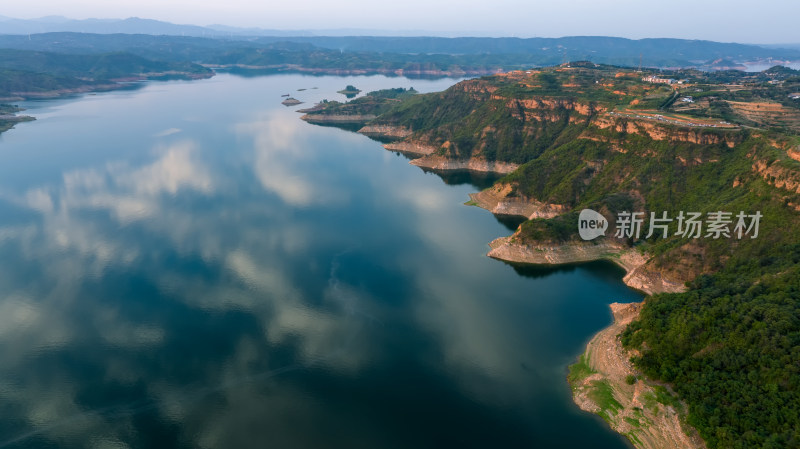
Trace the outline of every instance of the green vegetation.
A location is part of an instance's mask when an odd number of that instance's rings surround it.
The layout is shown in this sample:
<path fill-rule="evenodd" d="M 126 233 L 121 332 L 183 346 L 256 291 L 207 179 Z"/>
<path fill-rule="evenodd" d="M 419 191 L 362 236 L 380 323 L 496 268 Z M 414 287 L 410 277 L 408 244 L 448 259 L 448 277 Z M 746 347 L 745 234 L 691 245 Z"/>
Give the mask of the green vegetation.
<path fill-rule="evenodd" d="M 570 384 L 574 385 L 579 382 L 591 375 L 597 372 L 589 366 L 586 356 L 583 353 L 575 364 L 569 366 L 568 380 Z"/>
<path fill-rule="evenodd" d="M 523 88 L 508 88 L 504 85 L 494 93 L 492 79 L 480 79 L 462 83 L 440 93 L 430 94 L 404 103 L 380 117 L 376 123 L 399 123 L 411 129 L 426 140 L 440 146 L 447 146 L 440 152 L 445 156 L 457 158 L 481 157 L 489 160 L 522 163 L 532 160 L 548 149 L 574 139 L 588 123 L 588 117 L 581 117 L 571 109 L 573 105 L 568 97 L 545 117 L 538 115 L 532 116 L 526 110 L 524 100 L 533 99 L 532 95 L 522 94 Z M 557 81 L 550 80 L 552 89 Z"/>
<path fill-rule="evenodd" d="M 342 90 L 338 91 L 338 94 L 339 93 L 347 95 L 354 95 L 360 93 L 361 91 L 362 90 L 358 89 L 352 85 L 348 85 Z"/>
<path fill-rule="evenodd" d="M 116 83 L 116 79 L 162 78 L 167 77 L 190 78 L 208 77 L 213 74 L 210 70 L 196 64 L 185 62 L 174 62 L 152 61 L 136 55 L 121 53 L 82 55 L 24 51 L 18 50 L 0 49 L 0 98 L 51 96 L 69 92 L 116 88 L 123 86 Z"/>
<path fill-rule="evenodd" d="M 568 212 L 552 219 L 537 219 L 524 222 L 515 238 L 525 243 L 577 241 L 577 211 L 589 207 L 611 218 L 623 211 L 664 212 L 674 219 L 680 211 L 706 213 L 717 211 L 762 213 L 758 238 L 686 238 L 675 235 L 677 224 L 671 223 L 668 238 L 646 237 L 647 229 L 626 243 L 653 256 L 646 266 L 664 276 L 689 282 L 687 293 L 654 295 L 645 302 L 640 317 L 623 334 L 623 344 L 641 352 L 635 363 L 649 378 L 670 383 L 677 396 L 661 385 L 641 399 L 647 409 L 657 411 L 659 404 L 680 408 L 679 398 L 688 404 L 688 422 L 696 427 L 710 448 L 790 448 L 800 446 L 800 213 L 800 164 L 786 153 L 800 141 L 788 105 L 768 110 L 756 104 L 782 96 L 785 91 L 800 91 L 798 71 L 772 69 L 761 74 L 676 72 L 662 75 L 690 81 L 675 88 L 641 81 L 641 76 L 613 67 L 573 63 L 573 67 L 514 73 L 462 82 L 442 93 L 411 96 L 378 117 L 373 123 L 405 126 L 413 131 L 411 138 L 438 145 L 440 155 L 456 158 L 476 158 L 522 163 L 520 168 L 500 181 L 513 187 L 513 194 L 567 207 Z M 597 382 L 592 393 L 608 418 L 618 410 L 609 385 Z M 591 372 L 583 359 L 570 368 L 570 382 L 586 378 Z M 712 127 L 721 121 L 753 125 L 759 129 Z M 688 105 L 676 98 L 691 94 L 695 102 Z"/>
<path fill-rule="evenodd" d="M 306 113 L 311 116 L 322 116 L 331 115 L 342 116 L 367 117 L 362 119 L 364 122 L 388 111 L 399 104 L 404 100 L 410 98 L 418 93 L 417 91 L 412 88 L 407 89 L 401 88 L 394 88 L 370 92 L 363 96 L 344 103 L 336 101 L 329 101 L 325 100 L 315 107 L 304 111 Z M 349 88 L 354 86 L 346 86 Z"/>
<path fill-rule="evenodd" d="M 644 404 L 644 408 L 651 411 L 654 415 L 658 415 L 659 411 L 658 401 L 656 400 L 656 396 L 653 392 L 647 391 L 641 395 L 641 400 Z"/>
<path fill-rule="evenodd" d="M 117 79 L 131 79 L 198 78 L 211 76 L 212 72 L 208 69 L 193 63 L 153 61 L 127 53 L 117 53 L 84 55 L 66 54 L 0 49 L 0 99 L 7 101 L 28 98 L 45 98 L 81 92 L 128 88 L 128 85 L 118 83 Z M 14 115 L 19 109 L 8 105 L 0 105 L 0 132 L 6 131 L 21 121 L 33 120 L 32 117 Z"/>
<path fill-rule="evenodd" d="M 617 414 L 620 409 L 622 409 L 622 405 L 614 398 L 613 389 L 607 381 L 596 380 L 592 382 L 592 387 L 587 396 L 598 405 L 601 409 L 598 414 L 606 420 L 610 420 L 612 416 Z"/>
<path fill-rule="evenodd" d="M 0 49 L 0 68 L 8 70 L 19 70 L 38 73 L 45 73 L 56 76 L 83 78 L 90 78 L 97 81 L 104 81 L 144 74 L 163 74 L 169 72 L 188 74 L 206 75 L 210 74 L 210 70 L 196 64 L 181 62 L 171 62 L 155 61 L 131 54 L 120 52 L 85 55 L 36 52 L 4 49 Z"/>
<path fill-rule="evenodd" d="M 81 80 L 73 77 L 59 76 L 55 76 L 48 74 L 16 70 L 0 69 L 0 96 L 5 97 L 19 97 L 23 95 L 41 93 L 45 94 L 67 89 L 76 89 L 84 87 L 90 88 L 99 86 L 99 83 L 93 81 Z"/>
<path fill-rule="evenodd" d="M 680 410 L 682 409 L 682 405 L 679 400 L 668 391 L 667 388 L 661 385 L 655 385 L 654 388 L 655 394 L 655 398 L 657 402 L 663 405 L 672 407 Z"/>
<path fill-rule="evenodd" d="M 623 335 L 623 342 L 628 346 L 641 348 L 646 342 L 648 349 L 635 362 L 648 376 L 670 382 L 678 393 L 689 403 L 689 422 L 698 428 L 710 447 L 742 448 L 749 447 L 796 447 L 800 439 L 798 407 L 800 400 L 800 304 L 797 300 L 800 289 L 800 244 L 794 243 L 777 250 L 764 247 L 737 254 L 718 273 L 697 277 L 688 293 L 653 296 L 643 310 L 639 321 L 631 325 Z"/>
<path fill-rule="evenodd" d="M 631 417 L 624 417 L 624 420 L 634 427 L 636 428 L 640 428 L 641 426 L 641 424 L 639 420 L 635 418 Z"/>
<path fill-rule="evenodd" d="M 235 64 L 255 64 L 262 66 L 280 66 L 285 70 L 301 68 L 327 67 L 332 69 L 385 70 L 426 67 L 441 70 L 457 69 L 473 73 L 475 69 L 508 69 L 536 66 L 549 66 L 561 63 L 564 59 L 575 60 L 591 55 L 593 62 L 632 67 L 638 66 L 642 53 L 645 67 L 708 67 L 711 61 L 723 59 L 766 60 L 800 60 L 800 51 L 789 49 L 767 49 L 759 46 L 676 39 L 650 39 L 634 40 L 610 37 L 529 38 L 480 38 L 309 36 L 280 37 L 208 39 L 198 37 L 135 35 L 116 34 L 108 35 L 70 33 L 46 33 L 20 36 L 0 36 L 0 48 L 12 48 L 41 51 L 54 51 L 77 54 L 104 53 L 123 51 L 154 60 Z"/>
<path fill-rule="evenodd" d="M 626 384 L 631 385 L 635 384 L 637 380 L 635 376 L 631 374 L 630 374 L 626 376 L 625 380 Z"/>
<path fill-rule="evenodd" d="M 14 127 L 15 124 L 21 122 L 34 120 L 34 117 L 16 115 L 16 113 L 24 110 L 17 106 L 6 104 L 0 104 L 0 133 L 4 132 Z"/>

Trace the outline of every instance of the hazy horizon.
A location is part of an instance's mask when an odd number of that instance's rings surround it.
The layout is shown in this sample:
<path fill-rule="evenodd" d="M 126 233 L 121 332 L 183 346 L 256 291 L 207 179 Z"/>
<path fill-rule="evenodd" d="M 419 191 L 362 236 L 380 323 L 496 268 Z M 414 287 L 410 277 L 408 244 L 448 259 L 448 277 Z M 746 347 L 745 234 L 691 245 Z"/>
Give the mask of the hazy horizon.
<path fill-rule="evenodd" d="M 757 10 L 740 0 L 726 2 L 713 0 L 702 3 L 686 0 L 675 0 L 668 5 L 653 7 L 631 0 L 619 0 L 613 3 L 588 0 L 573 0 L 556 4 L 535 1 L 503 0 L 492 2 L 473 0 L 429 2 L 411 0 L 398 8 L 361 0 L 344 0 L 334 4 L 312 0 L 301 0 L 284 4 L 253 4 L 247 0 L 210 1 L 199 3 L 187 0 L 160 1 L 156 0 L 122 1 L 111 3 L 100 0 L 80 0 L 64 3 L 57 0 L 34 0 L 29 2 L 4 6 L 2 16 L 26 20 L 58 15 L 70 19 L 123 19 L 135 17 L 163 21 L 176 24 L 201 26 L 220 25 L 243 28 L 258 28 L 282 31 L 328 31 L 345 30 L 378 34 L 421 35 L 452 37 L 468 36 L 483 37 L 517 37 L 612 36 L 632 39 L 655 38 L 675 38 L 758 44 L 797 44 L 800 39 L 792 30 L 796 29 L 796 17 L 800 16 L 800 3 L 780 0 L 765 0 Z"/>

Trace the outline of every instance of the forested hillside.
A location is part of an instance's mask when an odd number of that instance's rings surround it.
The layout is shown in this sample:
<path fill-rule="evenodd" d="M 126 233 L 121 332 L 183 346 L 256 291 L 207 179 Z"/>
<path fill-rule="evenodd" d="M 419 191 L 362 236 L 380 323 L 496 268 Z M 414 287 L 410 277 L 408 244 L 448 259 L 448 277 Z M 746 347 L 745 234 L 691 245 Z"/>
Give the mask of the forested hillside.
<path fill-rule="evenodd" d="M 799 72 L 776 68 L 759 74 L 680 72 L 667 73 L 645 80 L 650 74 L 595 64 L 574 64 L 551 69 L 523 71 L 463 82 L 444 92 L 411 97 L 369 123 L 406 131 L 405 140 L 434 146 L 437 158 L 495 160 L 522 164 L 499 182 L 508 198 L 560 207 L 559 215 L 525 221 L 511 239 L 518 245 L 592 244 L 578 238 L 578 211 L 588 207 L 614 218 L 623 212 L 642 211 L 642 234 L 625 234 L 617 241 L 647 256 L 646 270 L 651 274 L 678 284 L 687 283 L 687 292 L 657 294 L 646 299 L 640 318 L 624 332 L 623 343 L 639 352 L 635 364 L 649 378 L 670 383 L 689 407 L 688 418 L 711 448 L 798 447 L 800 436 L 800 275 L 800 143 L 794 118 L 800 106 L 790 93 L 800 91 Z M 697 212 L 706 225 L 697 235 L 678 235 L 677 216 Z M 650 213 L 671 218 L 665 231 L 647 235 Z M 714 234 L 708 218 L 729 212 L 726 232 Z M 594 244 L 612 238 L 620 229 L 616 224 Z M 748 226 L 736 228 L 739 213 Z M 760 218 L 758 232 L 751 225 L 755 215 Z"/>
<path fill-rule="evenodd" d="M 54 96 L 66 93 L 121 87 L 117 80 L 148 79 L 169 77 L 182 78 L 203 78 L 212 76 L 211 70 L 190 62 L 173 62 L 155 61 L 125 53 L 110 53 L 83 55 L 0 49 L 0 98 L 20 98 Z"/>

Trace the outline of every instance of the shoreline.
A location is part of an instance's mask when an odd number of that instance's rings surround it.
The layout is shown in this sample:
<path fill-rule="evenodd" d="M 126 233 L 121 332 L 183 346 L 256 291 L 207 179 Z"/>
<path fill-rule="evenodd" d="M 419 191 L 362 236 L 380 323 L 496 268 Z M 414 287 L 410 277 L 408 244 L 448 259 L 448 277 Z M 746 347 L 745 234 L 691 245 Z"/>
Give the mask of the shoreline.
<path fill-rule="evenodd" d="M 216 72 L 205 74 L 178 72 L 158 72 L 108 80 L 109 82 L 98 84 L 86 84 L 81 86 L 70 88 L 63 88 L 37 92 L 9 92 L 10 96 L 4 97 L 0 97 L 0 103 L 33 100 L 42 100 L 66 98 L 71 96 L 89 93 L 100 93 L 129 88 L 131 83 L 145 81 L 156 81 L 168 77 L 174 77 L 191 81 L 211 78 L 216 75 Z"/>
<path fill-rule="evenodd" d="M 312 114 L 307 114 L 300 117 L 300 119 L 313 124 L 341 123 L 352 124 L 358 124 L 370 121 L 377 117 L 373 115 L 334 115 Z"/>
<path fill-rule="evenodd" d="M 638 318 L 642 303 L 611 303 L 610 307 L 614 318 L 613 323 L 595 335 L 589 342 L 577 362 L 569 367 L 568 381 L 571 387 L 574 403 L 582 410 L 599 415 L 608 423 L 612 430 L 623 435 L 638 449 L 705 449 L 706 445 L 695 429 L 685 423 L 687 405 L 676 398 L 668 386 L 647 381 L 635 369 L 629 359 L 632 353 L 622 347 L 619 335 L 630 322 Z"/>
<path fill-rule="evenodd" d="M 369 75 L 402 76 L 434 76 L 446 78 L 461 78 L 469 76 L 484 76 L 497 74 L 503 72 L 502 68 L 479 69 L 470 69 L 472 68 L 449 70 L 425 70 L 421 69 L 383 68 L 342 69 L 315 67 L 306 67 L 294 64 L 258 65 L 236 64 L 201 64 L 202 66 L 213 69 L 237 69 L 273 71 L 277 73 L 306 73 L 328 75 L 348 76 Z"/>
<path fill-rule="evenodd" d="M 573 392 L 573 401 L 583 410 L 600 415 L 614 431 L 624 436 L 638 449 L 661 449 L 665 448 L 698 449 L 707 447 L 696 430 L 685 424 L 687 406 L 674 397 L 669 386 L 652 383 L 636 373 L 628 352 L 622 347 L 619 335 L 631 321 L 638 317 L 641 303 L 623 305 L 615 303 L 610 305 L 615 321 L 594 335 L 577 363 L 570 366 L 569 382 Z M 611 261 L 626 271 L 623 281 L 626 285 L 647 295 L 686 291 L 686 284 L 669 281 L 657 268 L 647 264 L 652 259 L 649 255 L 612 238 L 603 238 L 598 241 L 573 241 L 564 243 L 524 242 L 520 235 L 522 227 L 510 236 L 498 238 L 489 243 L 490 249 L 486 256 L 505 262 L 548 266 L 571 265 L 601 260 Z M 435 171 L 465 170 L 482 173 L 508 174 L 517 170 L 520 165 L 479 159 L 452 159 L 436 154 L 439 148 L 427 142 L 411 138 L 412 130 L 392 125 L 369 125 L 365 123 L 358 133 L 374 138 L 401 139 L 383 144 L 384 149 L 413 157 L 409 164 Z M 515 216 L 527 219 L 552 218 L 568 212 L 568 206 L 545 203 L 515 194 L 515 185 L 507 183 L 499 183 L 487 189 L 469 194 L 470 200 L 465 204 L 478 206 L 496 215 Z M 319 122 L 338 122 L 350 117 L 332 116 Z M 582 371 L 587 375 L 582 377 L 573 375 L 573 371 Z"/>
<path fill-rule="evenodd" d="M 566 265 L 589 262 L 600 260 L 607 260 L 615 263 L 626 271 L 623 281 L 626 285 L 649 295 L 657 293 L 673 293 L 685 291 L 686 287 L 682 284 L 671 282 L 659 274 L 649 270 L 646 265 L 649 260 L 649 256 L 615 241 L 604 239 L 598 242 L 573 242 L 557 244 L 540 243 L 536 244 L 525 244 L 516 240 L 516 233 L 511 236 L 498 238 L 489 243 L 490 249 L 486 256 L 506 262 L 539 265 Z"/>
<path fill-rule="evenodd" d="M 489 188 L 476 193 L 469 194 L 471 204 L 487 210 L 496 215 L 521 217 L 526 219 L 543 218 L 553 218 L 567 211 L 563 205 L 548 204 L 524 197 L 514 197 L 510 196 L 513 189 L 511 185 L 498 183 Z"/>
<path fill-rule="evenodd" d="M 576 379 L 571 374 L 568 380 L 573 390 L 573 401 L 583 410 L 598 414 L 609 423 L 612 430 L 623 435 L 636 447 L 642 449 L 655 449 L 672 448 L 699 449 L 707 447 L 696 431 L 685 423 L 686 406 L 670 395 L 671 401 L 664 400 L 665 390 L 669 396 L 668 386 L 652 384 L 641 378 L 632 385 L 627 384 L 627 377 L 636 375 L 628 352 L 623 349 L 618 336 L 630 322 L 638 316 L 641 303 L 625 305 L 615 303 L 610 305 L 615 318 L 613 323 L 596 334 L 588 344 L 578 363 L 569 367 L 583 366 L 587 373 L 586 379 Z M 519 229 L 510 236 L 498 238 L 489 243 L 490 249 L 486 256 L 505 262 L 551 266 L 576 264 L 602 260 L 611 261 L 625 270 L 623 281 L 627 286 L 648 295 L 665 292 L 684 292 L 685 284 L 673 282 L 647 266 L 650 256 L 611 238 L 594 241 L 548 244 L 543 242 L 527 244 L 520 241 Z M 358 132 L 369 137 L 390 137 L 403 139 L 383 144 L 384 149 L 415 157 L 409 164 L 436 171 L 463 170 L 504 175 L 517 170 L 517 164 L 491 162 L 478 159 L 454 160 L 435 154 L 438 148 L 425 142 L 408 139 L 412 131 L 389 125 L 363 127 Z M 514 186 L 509 184 L 496 184 L 492 187 L 469 195 L 471 200 L 464 204 L 478 206 L 496 215 L 515 216 L 527 219 L 556 217 L 568 211 L 567 206 L 543 203 L 530 198 L 513 196 Z"/>
<path fill-rule="evenodd" d="M 516 164 L 476 159 L 454 159 L 434 154 L 439 149 L 432 145 L 418 141 L 402 140 L 383 144 L 384 149 L 405 154 L 414 158 L 408 163 L 421 168 L 441 172 L 452 171 L 467 171 L 500 175 L 506 175 L 516 170 L 520 166 Z M 385 136 L 385 133 L 362 133 L 372 138 Z"/>
<path fill-rule="evenodd" d="M 431 154 L 408 162 L 412 165 L 433 170 L 445 171 L 464 170 L 502 175 L 508 174 L 516 170 L 520 166 L 517 164 L 483 160 L 471 158 L 472 159 L 453 159 Z"/>
<path fill-rule="evenodd" d="M 569 367 L 571 373 L 568 378 L 573 394 L 573 402 L 582 410 L 600 415 L 614 431 L 624 436 L 636 449 L 706 449 L 706 444 L 695 429 L 686 423 L 687 405 L 676 398 L 669 386 L 651 382 L 637 372 L 630 361 L 631 353 L 623 348 L 619 336 L 629 323 L 638 317 L 642 303 L 621 304 L 613 302 L 610 306 L 614 319 L 613 323 L 593 336 L 576 364 Z M 601 260 L 611 261 L 627 272 L 622 280 L 626 285 L 647 295 L 686 291 L 685 284 L 672 282 L 647 267 L 650 256 L 613 239 L 605 238 L 599 241 L 571 242 L 560 244 L 523 244 L 518 238 L 519 229 L 513 235 L 496 239 L 489 243 L 490 249 L 486 256 L 505 262 L 553 266 L 577 264 Z M 529 198 L 511 196 L 514 189 L 510 184 L 496 184 L 489 188 L 469 195 L 470 201 L 464 204 L 478 206 L 496 215 L 515 216 L 527 219 L 552 218 L 567 212 L 567 206 L 543 203 Z M 520 167 L 515 164 L 500 164 L 475 159 L 453 160 L 435 154 L 437 147 L 417 141 L 401 140 L 383 145 L 385 149 L 418 157 L 408 162 L 412 165 L 439 171 L 462 170 L 508 174 Z M 371 131 L 378 136 L 393 131 L 407 138 L 407 130 L 382 127 Z M 585 369 L 587 376 L 583 378 L 572 377 L 572 372 L 575 366 Z M 635 376 L 634 384 L 628 384 L 629 376 Z"/>

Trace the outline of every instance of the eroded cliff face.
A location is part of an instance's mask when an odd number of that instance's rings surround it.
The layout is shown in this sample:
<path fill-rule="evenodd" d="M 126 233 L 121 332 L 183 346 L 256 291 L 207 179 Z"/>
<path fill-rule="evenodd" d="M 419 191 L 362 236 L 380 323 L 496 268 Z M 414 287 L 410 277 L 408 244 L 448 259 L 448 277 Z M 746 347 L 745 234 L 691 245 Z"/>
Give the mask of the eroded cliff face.
<path fill-rule="evenodd" d="M 462 81 L 439 95 L 425 107 L 426 120 L 419 120 L 408 115 L 407 111 L 381 117 L 361 131 L 366 134 L 373 133 L 382 137 L 387 134 L 382 128 L 402 127 L 410 133 L 394 134 L 390 137 L 418 144 L 437 147 L 436 155 L 459 161 L 444 164 L 439 158 L 416 162 L 428 166 L 437 165 L 460 166 L 468 165 L 464 160 L 476 160 L 471 165 L 500 173 L 507 173 L 510 167 L 526 162 L 537 154 L 535 141 L 542 138 L 544 142 L 555 142 L 560 134 L 572 131 L 574 126 L 585 127 L 596 114 L 606 110 L 603 106 L 569 97 L 540 96 L 529 98 L 521 98 L 502 93 L 496 84 L 484 79 Z"/>
<path fill-rule="evenodd" d="M 411 130 L 405 127 L 388 125 L 370 124 L 372 125 L 367 125 L 361 128 L 358 132 L 367 136 L 372 137 L 391 139 L 402 139 L 408 137 L 412 134 Z"/>
<path fill-rule="evenodd" d="M 300 117 L 301 119 L 310 123 L 319 123 L 323 124 L 328 123 L 352 123 L 356 124 L 361 123 L 365 123 L 375 119 L 376 115 L 360 114 L 328 114 L 324 115 L 320 114 L 307 114 Z"/>
<path fill-rule="evenodd" d="M 385 149 L 402 153 L 408 154 L 412 156 L 425 156 L 434 153 L 438 148 L 423 142 L 411 140 L 403 140 L 396 142 L 388 143 L 383 145 Z"/>
<path fill-rule="evenodd" d="M 800 161 L 800 147 L 795 147 L 787 150 L 787 155 L 791 158 L 795 160 Z"/>
<path fill-rule="evenodd" d="M 455 91 L 459 91 L 474 94 L 485 94 L 483 95 L 491 94 L 497 91 L 498 87 L 492 85 L 485 80 L 479 79 L 473 79 L 460 82 L 451 88 Z"/>
<path fill-rule="evenodd" d="M 506 107 L 511 110 L 513 116 L 524 121 L 530 120 L 555 122 L 563 119 L 565 113 L 575 112 L 584 118 L 570 116 L 571 123 L 579 122 L 593 116 L 598 113 L 606 110 L 604 107 L 592 104 L 582 103 L 570 98 L 552 98 L 544 97 L 524 99 L 510 99 L 496 95 L 491 98 L 506 101 Z"/>
<path fill-rule="evenodd" d="M 410 161 L 410 163 L 417 166 L 434 170 L 446 171 L 459 170 L 465 170 L 479 172 L 502 174 L 507 174 L 516 170 L 520 165 L 505 162 L 489 161 L 482 159 L 475 158 L 465 159 L 455 159 L 433 154 Z"/>
<path fill-rule="evenodd" d="M 771 185 L 777 188 L 785 190 L 791 193 L 800 193 L 800 171 L 791 168 L 781 164 L 777 161 L 773 162 L 769 162 L 762 160 L 755 160 L 752 166 L 752 170 Z"/>
<path fill-rule="evenodd" d="M 547 204 L 528 197 L 513 195 L 515 188 L 511 184 L 499 183 L 491 187 L 480 192 L 470 194 L 470 198 L 474 204 L 491 212 L 497 215 L 507 215 L 524 217 L 528 219 L 543 218 L 552 218 L 557 216 L 566 212 L 567 208 L 563 205 Z"/>
<path fill-rule="evenodd" d="M 711 145 L 724 144 L 731 148 L 743 140 L 742 134 L 732 131 L 724 131 L 710 132 L 705 128 L 659 124 L 648 120 L 638 120 L 602 115 L 593 120 L 592 124 L 601 129 L 606 129 L 610 128 L 621 133 L 642 135 L 658 141 L 686 142 L 701 145 Z"/>

